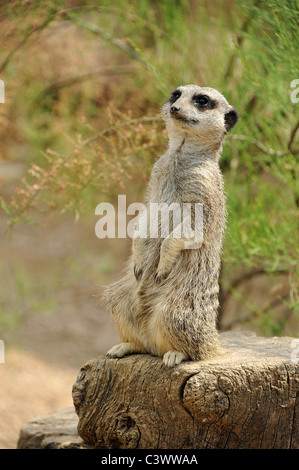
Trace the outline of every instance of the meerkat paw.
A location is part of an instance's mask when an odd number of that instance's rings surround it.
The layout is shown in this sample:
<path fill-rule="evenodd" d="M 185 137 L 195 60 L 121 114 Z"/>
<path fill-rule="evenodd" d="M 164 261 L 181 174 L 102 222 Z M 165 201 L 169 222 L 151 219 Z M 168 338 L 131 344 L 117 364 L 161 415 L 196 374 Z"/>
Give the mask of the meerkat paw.
<path fill-rule="evenodd" d="M 163 357 L 163 361 L 167 368 L 168 367 L 174 367 L 174 366 L 179 364 L 183 361 L 188 359 L 188 357 L 183 353 L 178 351 L 174 351 L 170 350 L 171 351 L 166 352 Z"/>
<path fill-rule="evenodd" d="M 124 357 L 124 356 L 138 352 L 140 352 L 137 347 L 133 345 L 134 344 L 128 342 L 124 342 L 116 345 L 111 348 L 106 354 L 107 357 L 120 358 Z"/>

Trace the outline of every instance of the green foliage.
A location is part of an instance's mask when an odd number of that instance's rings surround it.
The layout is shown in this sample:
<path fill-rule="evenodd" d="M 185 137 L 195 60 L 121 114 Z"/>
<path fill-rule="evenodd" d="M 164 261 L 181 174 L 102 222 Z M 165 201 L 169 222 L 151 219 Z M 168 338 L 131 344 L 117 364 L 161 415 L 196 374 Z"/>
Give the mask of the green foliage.
<path fill-rule="evenodd" d="M 239 111 L 240 121 L 225 143 L 221 164 L 225 175 L 228 206 L 228 228 L 223 255 L 226 275 L 222 282 L 228 296 L 235 271 L 262 270 L 267 273 L 285 272 L 288 276 L 288 297 L 284 299 L 292 313 L 298 309 L 298 230 L 299 198 L 298 175 L 298 105 L 290 100 L 290 83 L 298 77 L 298 49 L 299 6 L 297 0 L 237 0 L 191 1 L 118 0 L 112 3 L 106 0 L 73 2 L 54 1 L 20 3 L 5 6 L 0 36 L 4 47 L 0 54 L 0 75 L 9 85 L 9 105 L 0 109 L 0 120 L 7 134 L 0 144 L 0 156 L 8 158 L 11 139 L 19 141 L 26 150 L 25 163 L 28 169 L 11 201 L 2 198 L 1 203 L 11 225 L 21 221 L 30 221 L 36 209 L 46 214 L 56 211 L 72 211 L 78 218 L 82 213 L 91 212 L 101 197 L 114 199 L 116 193 L 125 192 L 139 199 L 154 159 L 162 153 L 166 143 L 166 137 L 157 118 L 161 104 L 166 100 L 170 91 L 181 83 L 196 83 L 218 88 Z M 257 314 L 258 308 L 253 305 L 250 309 L 264 331 L 270 334 L 283 330 L 284 325 L 271 318 L 269 312 Z M 14 38 L 7 33 L 11 28 L 15 28 Z"/>

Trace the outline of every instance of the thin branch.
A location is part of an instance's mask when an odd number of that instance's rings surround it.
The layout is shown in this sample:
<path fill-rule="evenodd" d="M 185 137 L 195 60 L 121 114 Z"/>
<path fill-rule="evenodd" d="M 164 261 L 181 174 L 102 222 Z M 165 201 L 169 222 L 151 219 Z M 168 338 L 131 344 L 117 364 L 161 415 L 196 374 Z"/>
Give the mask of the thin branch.
<path fill-rule="evenodd" d="M 232 73 L 237 56 L 238 55 L 234 52 L 231 56 L 227 66 L 226 73 L 225 71 L 224 77 L 225 81 L 228 81 L 232 74 Z M 246 33 L 248 30 L 249 25 L 251 21 L 251 18 L 247 17 L 249 18 L 246 18 L 242 26 L 241 30 Z M 241 46 L 244 39 L 244 35 L 240 34 L 239 34 L 236 39 L 236 47 L 238 50 Z"/>
<path fill-rule="evenodd" d="M 101 137 L 109 133 L 117 130 L 121 128 L 129 126 L 133 124 L 137 124 L 143 122 L 157 122 L 161 120 L 160 116 L 153 117 L 145 116 L 144 117 L 132 119 L 109 127 L 94 135 L 82 142 L 77 148 L 80 149 L 96 140 Z"/>
<path fill-rule="evenodd" d="M 274 155 L 280 157 L 284 156 L 286 152 L 278 151 L 274 150 L 266 146 L 257 140 L 249 136 L 243 135 L 238 135 L 236 134 L 229 137 L 233 140 L 239 140 L 250 141 L 250 143 L 254 145 L 265 153 L 270 155 Z"/>
<path fill-rule="evenodd" d="M 87 24 L 83 22 L 71 15 L 67 15 L 68 18 L 73 20 L 78 26 L 90 32 L 99 36 L 103 39 L 111 43 L 111 44 L 127 54 L 130 57 L 140 62 L 144 65 L 147 70 L 151 70 L 147 62 L 140 56 L 136 50 L 124 41 L 118 38 L 113 37 L 111 34 L 105 31 L 101 28 L 93 24 Z"/>
<path fill-rule="evenodd" d="M 47 19 L 40 24 L 36 26 L 26 34 L 22 40 L 10 51 L 0 66 L 0 73 L 2 73 L 5 69 L 14 55 L 18 50 L 24 46 L 31 36 L 47 27 L 56 17 L 64 18 L 70 20 L 74 20 L 72 13 L 95 10 L 100 13 L 105 11 L 116 12 L 118 11 L 114 8 L 110 8 L 93 6 L 81 6 L 77 7 L 68 8 L 63 10 L 54 10 L 47 18 Z M 106 39 L 110 40 L 114 45 L 133 55 L 135 54 L 135 59 L 138 54 L 121 40 L 114 39 L 108 35 L 107 35 Z M 133 20 L 137 18 L 132 14 L 130 15 Z M 97 31 L 92 31 L 95 33 L 100 34 L 100 29 Z M 164 33 L 160 29 L 160 34 Z M 105 34 L 102 30 L 102 34 L 105 35 Z M 145 20 L 144 23 L 148 23 Z M 85 26 L 82 23 L 81 26 Z"/>
<path fill-rule="evenodd" d="M 235 279 L 230 285 L 230 286 L 229 290 L 237 288 L 241 284 L 245 281 L 247 281 L 258 275 L 266 275 L 270 274 L 281 275 L 288 274 L 289 272 L 288 270 L 284 269 L 279 269 L 272 272 L 266 271 L 265 269 L 261 268 L 260 269 L 256 269 L 249 271 L 245 273 L 240 277 Z"/>
<path fill-rule="evenodd" d="M 111 75 L 111 73 L 120 72 L 132 72 L 133 68 L 129 65 L 120 65 L 118 66 L 111 66 L 103 67 L 98 70 L 77 76 L 68 78 L 68 79 L 58 81 L 52 84 L 47 87 L 39 94 L 35 100 L 35 102 L 38 101 L 49 94 L 59 91 L 61 89 L 77 84 L 94 77 L 94 76 L 105 75 Z"/>
<path fill-rule="evenodd" d="M 74 7 L 76 8 L 72 8 L 64 10 L 59 11 L 55 11 L 48 16 L 47 19 L 40 24 L 36 26 L 24 36 L 24 38 L 10 51 L 5 59 L 0 66 L 0 73 L 2 73 L 5 69 L 13 56 L 20 48 L 24 46 L 30 37 L 36 33 L 43 30 L 46 27 L 59 15 L 63 15 L 70 11 L 76 10 L 80 7 Z"/>
<path fill-rule="evenodd" d="M 28 40 L 33 34 L 44 29 L 54 18 L 54 15 L 53 15 L 49 17 L 43 22 L 35 27 L 28 33 L 25 36 L 9 53 L 5 59 L 0 66 L 0 73 L 2 73 L 3 72 L 13 56 Z"/>
<path fill-rule="evenodd" d="M 229 287 L 225 292 L 223 290 L 222 295 L 222 302 L 221 311 L 224 312 L 225 304 L 227 303 L 228 299 L 232 294 L 233 291 L 237 289 L 240 285 L 252 279 L 253 277 L 263 275 L 267 275 L 270 273 L 269 272 L 262 268 L 258 268 L 260 269 L 254 269 L 250 271 L 244 273 L 239 277 L 232 281 Z M 271 274 L 280 275 L 285 275 L 289 273 L 290 272 L 284 269 L 278 269 L 278 270 L 271 272 Z"/>
<path fill-rule="evenodd" d="M 265 314 L 281 304 L 282 304 L 288 299 L 290 294 L 288 293 L 286 294 L 273 299 L 267 306 L 263 308 L 258 311 L 254 311 L 252 310 L 243 317 L 244 318 L 236 319 L 232 320 L 231 322 L 227 324 L 225 329 L 228 330 L 232 329 L 234 326 L 240 323 L 243 323 L 253 318 L 255 318 L 259 315 L 261 315 Z M 288 313 L 292 311 L 289 307 L 287 310 Z M 284 313 L 283 318 L 285 320 L 286 313 L 285 315 Z"/>

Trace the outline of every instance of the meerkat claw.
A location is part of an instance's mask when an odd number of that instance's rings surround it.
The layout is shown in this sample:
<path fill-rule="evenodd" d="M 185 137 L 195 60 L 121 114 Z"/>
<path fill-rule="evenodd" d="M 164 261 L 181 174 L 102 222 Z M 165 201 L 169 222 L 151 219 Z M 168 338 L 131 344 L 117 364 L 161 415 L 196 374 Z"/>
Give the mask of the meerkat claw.
<path fill-rule="evenodd" d="M 143 271 L 141 268 L 139 270 L 135 265 L 134 268 L 134 274 L 137 281 L 139 281 L 142 275 Z"/>
<path fill-rule="evenodd" d="M 163 361 L 167 368 L 168 367 L 173 367 L 176 365 L 180 364 L 182 361 L 187 359 L 187 357 L 184 353 L 177 351 L 169 351 L 165 353 L 163 357 Z"/>
<path fill-rule="evenodd" d="M 167 278 L 169 273 L 163 273 L 159 275 L 158 276 L 158 272 L 156 272 L 154 276 L 154 281 L 156 284 L 160 284 L 162 281 L 163 280 Z"/>

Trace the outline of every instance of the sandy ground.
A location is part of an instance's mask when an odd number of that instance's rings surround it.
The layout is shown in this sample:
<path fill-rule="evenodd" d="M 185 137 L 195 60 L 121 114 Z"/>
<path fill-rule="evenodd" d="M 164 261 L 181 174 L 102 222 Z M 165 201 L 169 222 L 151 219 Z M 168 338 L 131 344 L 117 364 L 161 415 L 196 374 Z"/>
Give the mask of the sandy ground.
<path fill-rule="evenodd" d="M 75 370 L 67 367 L 59 368 L 40 358 L 23 350 L 11 349 L 6 350 L 5 364 L 0 364 L 1 386 L 0 417 L 1 415 L 0 428 L 0 449 L 12 449 L 16 448 L 20 428 L 22 424 L 40 415 L 45 415 L 57 409 L 72 405 L 71 392 L 71 387 L 75 380 L 76 374 Z"/>
<path fill-rule="evenodd" d="M 110 250 L 120 262 L 126 255 L 126 247 L 111 245 L 107 248 L 95 237 L 93 220 L 76 224 L 71 219 L 58 217 L 48 220 L 45 227 L 21 226 L 16 228 L 11 241 L 4 234 L 5 221 L 1 213 L 0 227 L 1 235 L 0 251 L 2 284 L 0 288 L 2 315 L 10 311 L 13 319 L 15 307 L 21 308 L 21 315 L 17 323 L 0 324 L 0 337 L 5 343 L 5 363 L 0 363 L 1 400 L 0 405 L 0 449 L 16 448 L 19 432 L 22 424 L 34 418 L 67 406 L 72 406 L 71 390 L 80 368 L 84 363 L 108 350 L 118 339 L 111 320 L 105 309 L 96 296 L 102 283 L 110 277 L 116 278 L 111 272 L 104 274 L 101 262 Z M 44 294 L 48 302 L 55 298 L 55 307 L 40 311 Z M 18 266 L 22 266 L 22 282 L 17 280 Z M 44 290 L 39 291 L 39 282 Z"/>

